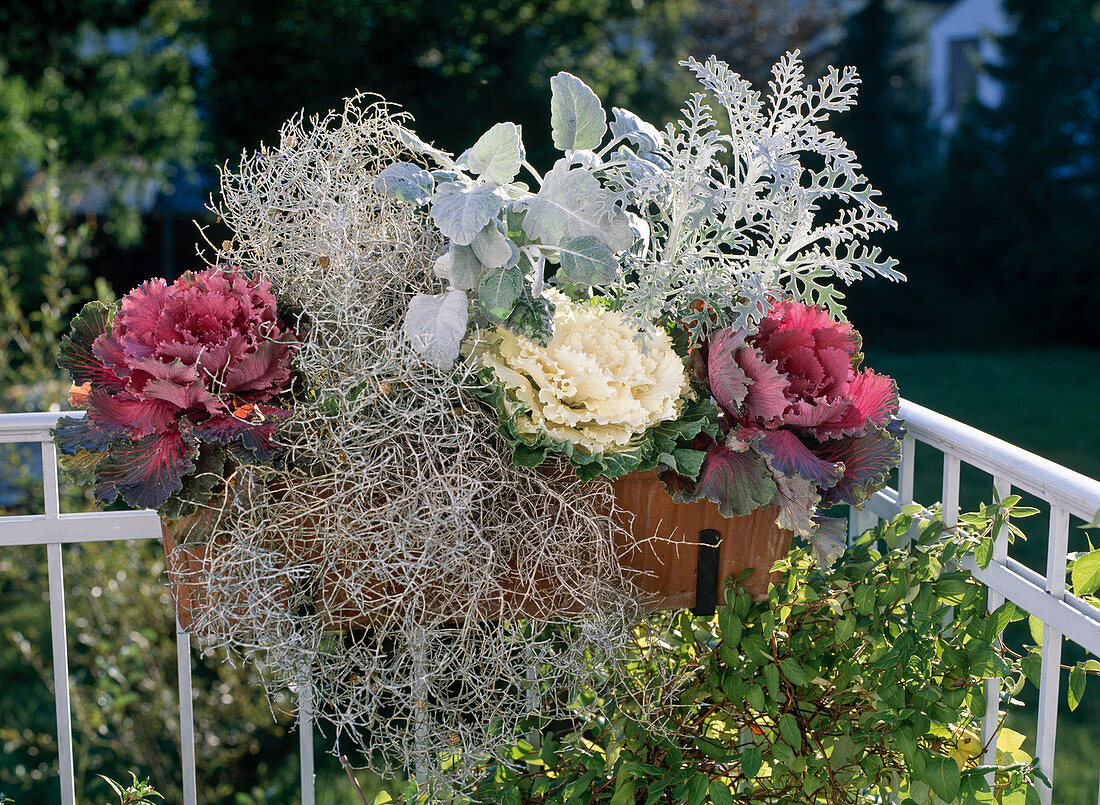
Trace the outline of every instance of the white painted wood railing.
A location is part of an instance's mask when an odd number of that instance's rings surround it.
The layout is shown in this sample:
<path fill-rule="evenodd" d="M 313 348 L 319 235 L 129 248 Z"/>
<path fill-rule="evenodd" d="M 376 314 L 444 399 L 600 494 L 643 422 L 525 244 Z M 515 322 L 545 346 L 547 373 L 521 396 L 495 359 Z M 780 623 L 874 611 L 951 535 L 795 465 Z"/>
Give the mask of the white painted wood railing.
<path fill-rule="evenodd" d="M 1027 492 L 1050 504 L 1050 513 L 1045 576 L 1008 556 L 1007 529 L 997 535 L 992 562 L 983 570 L 970 558 L 964 566 L 989 587 L 988 606 L 992 611 L 1007 599 L 1044 622 L 1036 747 L 1040 770 L 1053 782 L 1054 760 L 1063 636 L 1100 658 L 1100 610 L 1066 591 L 1067 553 L 1071 515 L 1091 523 L 1100 509 L 1100 483 L 997 438 L 914 403 L 902 399 L 900 414 L 906 427 L 898 476 L 898 489 L 887 488 L 874 495 L 865 508 L 850 519 L 850 535 L 860 534 L 881 519 L 890 519 L 913 500 L 917 442 L 928 445 L 943 455 L 942 500 L 944 521 L 952 526 L 960 513 L 960 473 L 963 463 L 992 475 L 992 489 L 1000 499 L 1014 492 Z M 991 740 L 999 719 L 1000 685 L 995 679 L 986 684 L 987 710 L 983 724 L 982 741 L 988 748 L 983 763 L 995 762 L 996 744 Z M 1052 790 L 1040 786 L 1040 797 L 1045 805 L 1051 805 Z M 983 501 L 965 501 L 968 506 L 978 506 Z"/>
<path fill-rule="evenodd" d="M 907 427 L 897 489 L 885 489 L 874 495 L 864 510 L 853 513 L 851 529 L 854 534 L 896 514 L 900 507 L 913 501 L 917 441 L 942 452 L 944 517 L 950 523 L 959 515 L 959 472 L 963 462 L 993 475 L 993 487 L 1002 498 L 1014 490 L 1032 493 L 1051 505 L 1046 575 L 1040 575 L 1008 556 L 1006 535 L 999 534 L 992 563 L 983 571 L 970 562 L 969 569 L 990 588 L 989 606 L 996 607 L 1007 598 L 1045 623 L 1036 747 L 1041 769 L 1052 780 L 1056 730 L 1062 636 L 1069 638 L 1100 658 L 1100 611 L 1065 590 L 1066 562 L 1070 515 L 1091 521 L 1100 507 L 1100 483 L 904 399 L 900 411 Z M 0 443 L 38 443 L 41 449 L 45 511 L 37 515 L 0 517 L 0 546 L 43 544 L 47 546 L 62 804 L 75 805 L 62 550 L 63 544 L 106 540 L 157 539 L 161 537 L 160 521 L 154 512 L 60 514 L 56 452 L 49 435 L 58 413 L 0 414 Z M 182 736 L 181 780 L 186 805 L 197 803 L 192 704 L 190 637 L 176 626 Z M 306 705 L 299 726 L 303 805 L 314 804 L 312 722 Z M 987 712 L 982 743 L 988 743 L 998 720 L 999 686 L 995 681 L 987 685 Z M 1051 791 L 1040 794 L 1047 805 L 1051 802 Z M 987 760 L 993 760 L 995 750 L 991 745 Z"/>

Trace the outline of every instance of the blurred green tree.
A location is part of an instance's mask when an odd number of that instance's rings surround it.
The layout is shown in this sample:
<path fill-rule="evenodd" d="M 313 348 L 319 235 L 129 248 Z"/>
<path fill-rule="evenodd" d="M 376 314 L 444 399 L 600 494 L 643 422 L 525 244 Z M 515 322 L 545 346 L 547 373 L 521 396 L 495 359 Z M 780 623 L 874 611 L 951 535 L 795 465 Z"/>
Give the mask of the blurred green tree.
<path fill-rule="evenodd" d="M 525 127 L 525 141 L 536 165 L 553 159 L 548 130 L 549 102 L 548 79 L 561 69 L 575 72 L 613 105 L 626 105 L 662 124 L 690 81 L 676 62 L 688 55 L 688 29 L 699 0 L 644 3 L 639 0 L 500 0 L 491 4 L 469 0 L 410 0 L 396 4 L 387 0 L 272 0 L 260 6 L 246 0 L 224 0 L 211 4 L 204 24 L 211 57 L 211 79 L 206 96 L 217 150 L 223 158 L 272 139 L 284 120 L 304 107 L 308 116 L 335 107 L 355 88 L 378 93 L 413 114 L 419 134 L 450 150 L 464 150 L 495 121 L 510 120 Z"/>
<path fill-rule="evenodd" d="M 932 231 L 938 234 L 940 255 L 960 302 L 955 314 L 974 318 L 991 339 L 1001 344 L 1074 343 L 1094 347 L 1100 345 L 1100 331 L 1092 323 L 1092 312 L 1100 306 L 1100 280 L 1096 268 L 1100 237 L 1096 211 L 1100 196 L 1100 17 L 1095 0 L 1006 0 L 1006 8 L 1015 21 L 1015 32 L 1000 40 L 1003 63 L 989 71 L 1004 85 L 1004 100 L 995 110 L 973 104 L 952 138 Z"/>
<path fill-rule="evenodd" d="M 897 5 L 886 0 L 870 0 L 844 20 L 843 38 L 832 56 L 834 64 L 856 66 L 861 79 L 858 106 L 836 119 L 835 128 L 859 158 L 868 177 L 899 224 L 897 231 L 876 233 L 873 240 L 900 261 L 900 269 L 910 278 L 908 283 L 860 282 L 847 289 L 850 316 L 866 337 L 880 345 L 899 340 L 928 339 L 925 312 L 938 299 L 934 255 L 929 248 L 928 227 L 930 178 L 936 175 L 940 158 L 936 135 L 927 121 L 927 93 L 914 63 L 921 50 Z"/>

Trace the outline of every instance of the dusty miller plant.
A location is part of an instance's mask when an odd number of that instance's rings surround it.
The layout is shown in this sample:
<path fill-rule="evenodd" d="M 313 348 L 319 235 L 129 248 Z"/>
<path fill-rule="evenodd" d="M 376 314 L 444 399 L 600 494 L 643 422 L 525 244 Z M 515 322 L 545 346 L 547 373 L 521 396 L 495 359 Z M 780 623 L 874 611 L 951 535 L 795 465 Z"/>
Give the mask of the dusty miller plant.
<path fill-rule="evenodd" d="M 832 69 L 814 85 L 807 85 L 797 51 L 776 63 L 766 98 L 719 59 L 684 61 L 704 90 L 689 97 L 680 118 L 662 131 L 625 109 L 613 108 L 611 124 L 596 94 L 577 77 L 562 72 L 552 79 L 551 125 L 554 144 L 564 154 L 543 177 L 526 160 L 520 127 L 508 122 L 495 125 L 457 159 L 404 132 L 407 145 L 436 168 L 429 170 L 405 161 L 390 166 L 378 176 L 378 187 L 391 196 L 426 207 L 448 243 L 434 270 L 450 286 L 444 294 L 414 296 L 405 323 L 405 334 L 421 353 L 442 368 L 453 364 L 473 314 L 475 324 L 499 325 L 544 344 L 552 334 L 552 304 L 541 296 L 547 278 L 572 298 L 602 294 L 644 328 L 658 321 L 683 321 L 697 343 L 716 325 L 753 326 L 779 296 L 820 305 L 834 316 L 843 317 L 842 296 L 833 281 L 852 282 L 867 274 L 902 280 L 894 261 L 861 241 L 871 233 L 896 227 L 845 141 L 821 126 L 854 105 L 859 81 L 853 68 Z M 535 183 L 534 188 L 516 179 L 523 169 Z M 836 210 L 833 217 L 821 220 L 824 205 Z"/>

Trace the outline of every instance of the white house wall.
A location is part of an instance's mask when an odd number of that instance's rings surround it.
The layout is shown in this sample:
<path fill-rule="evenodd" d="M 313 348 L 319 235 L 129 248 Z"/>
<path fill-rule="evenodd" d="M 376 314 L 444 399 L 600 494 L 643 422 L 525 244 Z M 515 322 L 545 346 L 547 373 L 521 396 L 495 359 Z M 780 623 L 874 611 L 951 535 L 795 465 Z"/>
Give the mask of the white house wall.
<path fill-rule="evenodd" d="M 957 122 L 957 114 L 948 110 L 950 87 L 950 43 L 955 40 L 978 39 L 981 59 L 984 64 L 996 64 L 1000 60 L 996 38 L 1011 32 L 1012 25 L 999 0 L 960 0 L 935 19 L 928 30 L 930 95 L 930 116 L 945 130 L 951 130 Z M 977 78 L 976 96 L 981 103 L 994 108 L 1000 104 L 1003 94 L 1001 84 L 982 71 Z"/>

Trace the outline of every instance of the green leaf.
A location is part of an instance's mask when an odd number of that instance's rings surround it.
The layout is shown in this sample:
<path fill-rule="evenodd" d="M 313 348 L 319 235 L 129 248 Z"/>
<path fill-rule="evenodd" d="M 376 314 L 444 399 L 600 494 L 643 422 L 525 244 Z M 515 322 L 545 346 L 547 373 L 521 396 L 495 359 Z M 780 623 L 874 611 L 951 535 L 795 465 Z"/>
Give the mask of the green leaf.
<path fill-rule="evenodd" d="M 746 693 L 746 699 L 751 708 L 759 712 L 763 712 L 766 706 L 766 702 L 763 688 L 758 684 L 753 684 Z"/>
<path fill-rule="evenodd" d="M 780 677 L 778 667 L 774 664 L 770 663 L 764 666 L 764 676 L 769 698 L 774 702 L 779 698 L 779 681 Z"/>
<path fill-rule="evenodd" d="M 607 130 L 606 114 L 598 97 L 586 84 L 574 75 L 564 71 L 551 78 L 551 120 L 553 143 L 560 151 L 567 151 L 598 148 Z"/>
<path fill-rule="evenodd" d="M 554 306 L 551 302 L 543 297 L 534 298 L 525 293 L 517 303 L 505 323 L 507 329 L 532 341 L 544 347 L 548 344 L 553 334 L 552 326 Z"/>
<path fill-rule="evenodd" d="M 408 162 L 398 162 L 388 166 L 379 173 L 375 181 L 375 188 L 385 195 L 419 206 L 425 204 L 431 199 L 434 188 L 434 178 L 425 170 Z"/>
<path fill-rule="evenodd" d="M 1071 582 L 1073 593 L 1079 597 L 1094 594 L 1100 587 L 1100 548 L 1077 558 L 1071 572 Z"/>
<path fill-rule="evenodd" d="M 751 744 L 741 752 L 741 764 L 742 772 L 747 780 L 754 779 L 759 772 L 763 763 L 763 758 L 760 750 L 755 744 Z"/>
<path fill-rule="evenodd" d="M 414 152 L 428 156 L 437 164 L 445 168 L 454 168 L 454 162 L 449 152 L 443 151 L 421 140 L 414 132 L 401 126 L 397 126 L 398 139 L 407 147 Z"/>
<path fill-rule="evenodd" d="M 444 371 L 449 370 L 458 356 L 460 344 L 465 335 L 468 322 L 468 302 L 465 292 L 457 289 L 445 294 L 434 295 L 418 294 L 410 300 L 403 327 L 404 337 L 425 361 Z"/>
<path fill-rule="evenodd" d="M 635 782 L 633 778 L 628 778 L 618 785 L 610 801 L 610 805 L 634 805 L 636 800 L 635 791 Z"/>
<path fill-rule="evenodd" d="M 836 644 L 841 645 L 847 643 L 854 633 L 856 622 L 855 614 L 848 612 L 841 621 L 837 624 L 836 633 Z"/>
<path fill-rule="evenodd" d="M 1086 681 L 1086 675 L 1082 666 L 1078 665 L 1070 670 L 1069 679 L 1069 683 L 1067 693 L 1069 708 L 1072 711 L 1076 709 L 1083 697 Z"/>
<path fill-rule="evenodd" d="M 589 287 L 606 285 L 614 281 L 619 275 L 619 264 L 611 250 L 591 234 L 568 240 L 560 246 L 561 269 L 558 276 L 576 286 Z"/>
<path fill-rule="evenodd" d="M 503 206 L 503 201 L 493 190 L 493 186 L 486 184 L 479 184 L 469 187 L 457 182 L 447 182 L 437 188 L 432 205 L 431 216 L 442 233 L 456 243 L 463 245 L 470 245 L 482 229 L 497 216 Z"/>
<path fill-rule="evenodd" d="M 509 268 L 497 268 L 490 271 L 484 276 L 478 286 L 478 299 L 483 311 L 493 323 L 503 323 L 508 319 L 517 303 L 524 296 L 525 279 L 521 270 L 514 266 Z"/>
<path fill-rule="evenodd" d="M 984 635 L 986 642 L 991 643 L 997 638 L 1012 621 L 1016 615 L 1016 606 L 1010 601 L 1006 601 L 991 614 L 988 621 L 985 626 Z"/>
<path fill-rule="evenodd" d="M 800 750 L 802 743 L 802 735 L 794 715 L 790 713 L 784 713 L 780 718 L 778 722 L 779 731 L 784 741 L 796 750 Z"/>
<path fill-rule="evenodd" d="M 975 560 L 978 566 L 983 569 L 987 568 L 992 558 L 994 544 L 992 539 L 983 539 L 974 549 L 974 554 Z"/>
<path fill-rule="evenodd" d="M 722 445 L 712 448 L 704 465 L 693 497 L 673 496 L 677 501 L 704 498 L 718 504 L 720 514 L 725 517 L 745 516 L 763 505 L 768 505 L 775 495 L 777 488 L 772 474 L 763 457 L 752 449 L 736 452 Z"/>
<path fill-rule="evenodd" d="M 1029 615 L 1028 622 L 1030 633 L 1035 645 L 1042 646 L 1043 642 L 1044 627 L 1042 621 L 1034 615 Z"/>
<path fill-rule="evenodd" d="M 959 791 L 961 780 L 961 773 L 959 767 L 954 759 L 936 754 L 932 754 L 927 757 L 925 772 L 923 778 L 939 798 L 949 803 L 954 802 Z"/>
<path fill-rule="evenodd" d="M 801 686 L 808 684 L 809 680 L 799 664 L 792 658 L 786 658 L 780 662 L 780 669 L 785 677 L 794 685 Z"/>
<path fill-rule="evenodd" d="M 101 461 L 107 454 L 106 450 L 91 452 L 83 449 L 79 449 L 72 455 L 59 454 L 59 460 L 60 466 L 69 478 L 76 484 L 80 486 L 92 486 L 95 482 L 95 471 Z"/>
<path fill-rule="evenodd" d="M 689 783 L 688 790 L 687 805 L 702 805 L 707 794 L 709 779 L 708 775 L 702 772 L 696 772 L 692 777 Z"/>
<path fill-rule="evenodd" d="M 733 805 L 733 796 L 728 786 L 719 780 L 711 780 L 708 786 L 708 790 L 711 802 L 715 805 Z"/>
<path fill-rule="evenodd" d="M 510 122 L 496 124 L 478 139 L 468 155 L 467 162 L 470 169 L 481 178 L 496 185 L 502 185 L 511 182 L 519 171 L 525 156 L 520 127 Z"/>
<path fill-rule="evenodd" d="M 917 743 L 911 730 L 907 729 L 898 729 L 893 732 L 893 737 L 906 761 L 912 763 L 917 751 Z"/>

